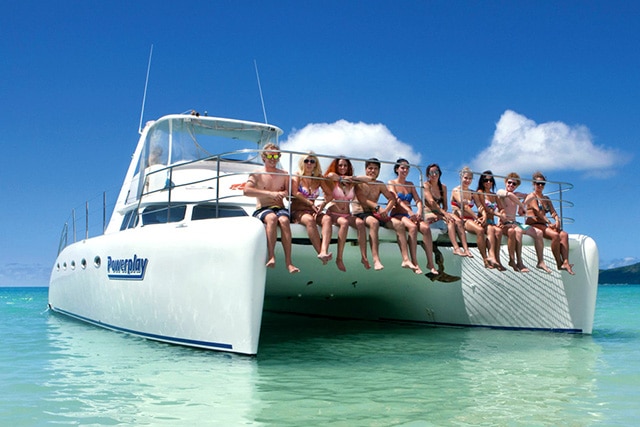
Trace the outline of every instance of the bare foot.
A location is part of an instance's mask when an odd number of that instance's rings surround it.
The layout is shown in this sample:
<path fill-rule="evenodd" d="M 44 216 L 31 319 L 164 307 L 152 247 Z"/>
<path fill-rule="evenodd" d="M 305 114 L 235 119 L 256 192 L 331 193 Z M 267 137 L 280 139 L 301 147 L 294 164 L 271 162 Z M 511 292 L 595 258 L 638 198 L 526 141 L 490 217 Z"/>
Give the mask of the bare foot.
<path fill-rule="evenodd" d="M 551 271 L 546 265 L 544 262 L 541 262 L 536 265 L 537 268 L 540 269 L 544 270 L 547 273 L 551 273 Z"/>
<path fill-rule="evenodd" d="M 290 264 L 287 266 L 289 273 L 294 274 L 300 272 L 299 268 L 295 267 L 293 264 Z"/>
<path fill-rule="evenodd" d="M 371 267 L 369 263 L 367 258 L 362 258 L 361 261 L 365 269 L 369 270 Z"/>
<path fill-rule="evenodd" d="M 275 258 L 272 258 L 267 261 L 266 266 L 268 268 L 275 268 L 276 263 Z"/>
<path fill-rule="evenodd" d="M 519 269 L 515 262 L 512 260 L 510 260 L 508 264 L 510 266 L 515 270 L 513 271 L 519 272 Z"/>
<path fill-rule="evenodd" d="M 323 265 L 326 265 L 331 258 L 332 257 L 331 254 L 321 253 L 316 257 L 322 261 Z"/>
<path fill-rule="evenodd" d="M 379 260 L 376 261 L 374 261 L 374 270 L 379 271 L 385 268 Z"/>
<path fill-rule="evenodd" d="M 339 270 L 345 272 L 346 272 L 346 268 L 342 260 L 343 259 L 336 259 L 336 264 Z"/>
<path fill-rule="evenodd" d="M 573 275 L 575 274 L 572 269 L 573 265 L 574 264 L 570 264 L 566 261 L 565 261 L 560 268 L 560 270 L 564 270 L 568 272 L 569 274 Z"/>
<path fill-rule="evenodd" d="M 501 263 L 497 262 L 494 265 L 498 270 L 502 272 L 502 271 L 506 271 L 506 269 Z"/>
<path fill-rule="evenodd" d="M 430 272 L 431 273 L 438 276 L 439 272 L 435 267 L 430 267 L 430 269 L 427 265 L 427 268 Z"/>
<path fill-rule="evenodd" d="M 420 268 L 419 266 L 415 266 L 415 268 L 413 270 L 415 274 L 417 274 L 422 275 L 423 273 L 423 272 Z"/>
<path fill-rule="evenodd" d="M 490 261 L 491 260 L 485 259 L 483 261 L 485 269 L 493 269 L 494 267 Z"/>
<path fill-rule="evenodd" d="M 465 251 L 458 247 L 453 249 L 453 254 L 459 256 L 465 256 L 464 252 Z"/>
<path fill-rule="evenodd" d="M 414 270 L 416 269 L 416 266 L 412 263 L 409 261 L 403 261 L 401 265 L 402 268 Z"/>
<path fill-rule="evenodd" d="M 518 264 L 518 268 L 520 272 L 525 273 L 527 273 L 531 271 L 523 264 Z"/>
<path fill-rule="evenodd" d="M 463 256 L 466 256 L 470 258 L 474 258 L 474 257 L 469 250 L 470 249 L 466 249 L 465 251 L 465 255 Z"/>

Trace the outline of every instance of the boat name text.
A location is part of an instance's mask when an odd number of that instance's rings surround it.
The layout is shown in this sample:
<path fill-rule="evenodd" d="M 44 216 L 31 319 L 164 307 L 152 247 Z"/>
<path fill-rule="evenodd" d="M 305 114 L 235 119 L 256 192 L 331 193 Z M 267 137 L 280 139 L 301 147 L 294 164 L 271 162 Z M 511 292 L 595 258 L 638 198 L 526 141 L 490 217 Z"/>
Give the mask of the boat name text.
<path fill-rule="evenodd" d="M 114 259 L 110 256 L 108 256 L 107 265 L 107 272 L 109 279 L 143 280 L 148 263 L 148 258 L 141 258 L 134 254 L 133 258 L 123 259 Z"/>

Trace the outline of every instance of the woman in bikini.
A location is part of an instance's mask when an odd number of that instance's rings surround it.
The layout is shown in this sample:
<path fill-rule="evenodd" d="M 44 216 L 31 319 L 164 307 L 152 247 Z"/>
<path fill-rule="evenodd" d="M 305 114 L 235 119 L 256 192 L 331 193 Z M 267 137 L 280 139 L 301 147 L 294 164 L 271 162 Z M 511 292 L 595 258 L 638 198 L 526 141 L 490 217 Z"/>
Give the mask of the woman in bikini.
<path fill-rule="evenodd" d="M 497 219 L 502 215 L 498 212 L 502 210 L 502 203 L 495 193 L 495 180 L 491 171 L 488 170 L 481 173 L 478 183 L 477 192 L 478 203 L 477 208 L 480 215 L 480 223 L 485 229 L 489 245 L 488 252 L 489 250 L 488 262 L 495 268 L 501 271 L 507 270 L 501 263 L 500 258 L 500 250 L 502 238 L 502 229 L 498 224 Z"/>
<path fill-rule="evenodd" d="M 478 248 L 482 257 L 485 268 L 494 268 L 492 264 L 488 261 L 486 246 L 486 234 L 483 226 L 479 218 L 473 210 L 474 205 L 479 205 L 478 198 L 476 194 L 469 187 L 473 179 L 473 173 L 468 167 L 464 167 L 460 173 L 461 180 L 461 184 L 452 190 L 451 203 L 454 214 L 461 218 L 464 223 L 465 230 L 475 234 Z"/>
<path fill-rule="evenodd" d="M 318 258 L 326 265 L 328 261 L 332 259 L 332 254 L 327 252 L 328 246 L 323 249 L 322 241 L 330 242 L 332 230 L 332 221 L 330 217 L 322 213 L 325 204 L 316 205 L 316 201 L 320 194 L 322 178 L 322 172 L 319 160 L 312 151 L 306 156 L 301 158 L 298 165 L 298 172 L 292 178 L 292 198 L 291 209 L 293 222 L 305 225 L 312 245 L 318 254 Z M 322 229 L 322 240 L 318 231 L 317 225 L 321 225 Z"/>
<path fill-rule="evenodd" d="M 395 206 L 391 213 L 391 222 L 401 222 L 408 234 L 408 245 L 414 272 L 417 274 L 422 274 L 417 258 L 417 236 L 418 230 L 423 234 L 423 245 L 427 259 L 427 269 L 433 274 L 438 274 L 438 270 L 435 268 L 433 256 L 433 247 L 431 230 L 428 223 L 422 221 L 422 201 L 417 192 L 413 183 L 407 180 L 410 168 L 409 162 L 405 159 L 397 159 L 394 169 L 397 178 L 388 182 L 388 189 L 395 194 L 397 198 Z M 418 213 L 414 213 L 411 204 L 414 199 Z M 403 267 L 410 268 L 412 267 L 403 263 Z"/>
<path fill-rule="evenodd" d="M 364 220 L 352 215 L 350 211 L 350 204 L 356 195 L 355 188 L 358 182 L 366 182 L 368 177 L 354 177 L 352 165 L 348 158 L 340 157 L 333 160 L 327 169 L 324 175 L 326 179 L 323 183 L 323 190 L 325 194 L 325 203 L 327 203 L 327 214 L 331 219 L 333 224 L 339 225 L 336 264 L 340 271 L 346 271 L 343 259 L 344 248 L 349 226 L 356 228 L 361 255 L 361 261 L 366 269 L 371 269 L 367 257 L 366 226 Z M 321 251 L 327 253 L 330 239 L 323 239 Z"/>
<path fill-rule="evenodd" d="M 562 229 L 562 224 L 561 219 L 554 208 L 550 199 L 542 193 L 546 184 L 546 177 L 540 172 L 534 172 L 533 179 L 534 191 L 528 195 L 525 200 L 527 218 L 525 223 L 535 228 L 540 230 L 544 233 L 544 237 L 551 240 L 551 249 L 555 259 L 558 269 L 566 271 L 570 274 L 574 274 L 573 270 L 568 258 L 569 248 L 568 233 Z M 549 221 L 548 214 L 553 218 L 554 222 Z"/>
<path fill-rule="evenodd" d="M 432 164 L 427 167 L 427 179 L 425 183 L 424 193 L 425 207 L 425 220 L 430 223 L 439 221 L 443 221 L 447 227 L 448 235 L 452 245 L 454 254 L 460 256 L 470 256 L 464 226 L 462 220 L 458 217 L 448 212 L 447 199 L 447 186 L 441 183 L 442 172 L 438 164 Z M 459 237 L 462 248 L 460 246 L 456 238 L 456 232 Z"/>

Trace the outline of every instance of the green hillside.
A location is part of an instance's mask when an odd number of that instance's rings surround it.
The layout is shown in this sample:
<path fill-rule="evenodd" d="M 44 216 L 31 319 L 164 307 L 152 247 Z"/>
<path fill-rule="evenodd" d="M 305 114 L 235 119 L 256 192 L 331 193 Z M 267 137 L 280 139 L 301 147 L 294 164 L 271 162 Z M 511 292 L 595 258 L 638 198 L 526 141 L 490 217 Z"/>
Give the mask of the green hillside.
<path fill-rule="evenodd" d="M 628 266 L 605 270 L 600 270 L 598 283 L 602 284 L 640 284 L 640 263 L 636 263 Z"/>

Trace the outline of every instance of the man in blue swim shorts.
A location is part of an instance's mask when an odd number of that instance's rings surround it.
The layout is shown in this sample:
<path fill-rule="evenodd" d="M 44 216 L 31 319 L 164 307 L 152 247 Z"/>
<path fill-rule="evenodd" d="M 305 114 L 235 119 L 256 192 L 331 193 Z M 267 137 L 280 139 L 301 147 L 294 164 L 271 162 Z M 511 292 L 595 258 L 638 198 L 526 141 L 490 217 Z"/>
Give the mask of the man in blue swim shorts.
<path fill-rule="evenodd" d="M 274 268 L 276 263 L 275 258 L 275 244 L 277 240 L 277 228 L 279 225 L 281 232 L 281 242 L 283 247 L 287 269 L 291 273 L 296 273 L 300 270 L 292 264 L 291 253 L 292 237 L 291 233 L 289 213 L 284 204 L 284 200 L 289 196 L 289 176 L 287 172 L 277 168 L 280 153 L 277 145 L 271 143 L 264 146 L 261 156 L 265 166 L 261 169 L 250 174 L 244 189 L 244 195 L 257 198 L 256 210 L 253 215 L 265 224 L 268 248 L 268 259 L 266 264 L 267 268 Z"/>

